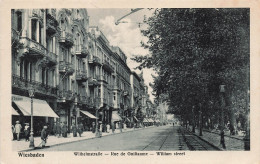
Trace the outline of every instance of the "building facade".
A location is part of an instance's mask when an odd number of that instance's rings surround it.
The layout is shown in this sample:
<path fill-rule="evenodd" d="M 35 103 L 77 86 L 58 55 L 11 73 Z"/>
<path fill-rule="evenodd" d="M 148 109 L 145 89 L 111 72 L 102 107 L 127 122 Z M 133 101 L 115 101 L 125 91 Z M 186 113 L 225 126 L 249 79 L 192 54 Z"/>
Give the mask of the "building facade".
<path fill-rule="evenodd" d="M 126 63 L 127 58 L 124 52 L 118 47 L 112 47 L 106 37 L 98 27 L 89 26 L 89 17 L 86 9 L 13 9 L 12 14 L 12 91 L 13 96 L 12 103 L 13 108 L 18 112 L 20 116 L 14 116 L 13 120 L 19 119 L 23 122 L 28 122 L 30 114 L 28 104 L 25 111 L 21 104 L 29 98 L 28 91 L 30 88 L 34 88 L 34 95 L 35 105 L 43 103 L 49 107 L 48 111 L 40 111 L 40 107 L 34 110 L 39 112 L 38 119 L 42 119 L 42 124 L 47 123 L 51 125 L 56 121 L 66 123 L 69 127 L 74 123 L 83 122 L 84 126 L 90 127 L 93 122 L 105 124 L 112 124 L 119 121 L 121 128 L 123 123 L 131 127 L 135 121 L 134 116 L 136 116 L 138 109 L 145 111 L 147 95 L 147 89 L 142 78 L 138 75 L 130 70 Z"/>

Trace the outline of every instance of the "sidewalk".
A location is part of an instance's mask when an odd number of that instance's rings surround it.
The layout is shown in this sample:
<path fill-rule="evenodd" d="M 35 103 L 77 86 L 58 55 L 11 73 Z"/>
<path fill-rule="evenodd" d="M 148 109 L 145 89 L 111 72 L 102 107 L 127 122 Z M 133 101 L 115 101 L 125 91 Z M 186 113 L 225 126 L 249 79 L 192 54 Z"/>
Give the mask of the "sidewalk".
<path fill-rule="evenodd" d="M 93 133 L 90 131 L 84 131 L 80 138 L 79 135 L 77 137 L 73 137 L 73 135 L 72 133 L 68 134 L 68 137 L 66 138 L 61 137 L 59 138 L 53 135 L 49 136 L 48 137 L 46 146 L 55 146 L 68 143 L 75 142 L 83 140 L 92 139 L 96 138 L 95 135 L 95 133 Z M 12 147 L 13 151 L 25 151 L 34 150 L 31 148 L 29 148 L 29 142 L 27 142 L 23 139 L 19 141 L 16 140 L 12 141 Z M 114 135 L 115 134 L 120 134 L 120 129 L 115 129 L 115 131 L 113 134 L 111 129 L 110 132 L 111 133 L 102 132 L 102 136 Z M 147 128 L 135 128 L 137 129 L 130 128 L 132 129 L 128 128 L 126 129 L 122 129 L 122 133 L 139 130 L 145 129 Z M 39 147 L 39 146 L 41 142 L 41 138 L 39 137 L 35 137 L 34 140 L 35 147 Z M 154 126 L 150 126 L 152 127 L 147 127 L 149 128 L 156 127 Z"/>
<path fill-rule="evenodd" d="M 211 132 L 207 130 L 203 130 L 202 135 L 203 136 L 199 136 L 199 129 L 195 129 L 195 135 L 196 135 L 204 140 L 205 140 L 215 146 L 224 151 L 244 151 L 244 144 L 243 137 L 239 136 L 231 136 L 226 133 L 225 134 L 225 138 L 224 136 L 225 141 L 226 149 L 223 149 L 221 144 L 220 146 L 220 137 L 219 133 L 215 132 Z M 191 133 L 191 130 L 192 128 L 189 129 Z"/>

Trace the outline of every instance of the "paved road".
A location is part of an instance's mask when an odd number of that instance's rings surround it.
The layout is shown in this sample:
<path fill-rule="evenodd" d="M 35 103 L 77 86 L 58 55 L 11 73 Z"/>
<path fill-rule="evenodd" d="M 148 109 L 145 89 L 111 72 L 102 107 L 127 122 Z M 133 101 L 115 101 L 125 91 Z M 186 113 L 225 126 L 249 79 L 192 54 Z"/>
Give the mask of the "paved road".
<path fill-rule="evenodd" d="M 128 150 L 143 151 L 158 151 L 156 150 L 165 151 L 184 150 L 188 150 L 192 147 L 189 145 L 193 142 L 187 142 L 187 138 L 183 137 L 184 134 L 180 127 L 174 126 L 176 127 L 170 126 L 161 126 L 159 127 L 155 127 L 123 133 L 119 134 L 106 136 L 99 138 L 92 139 L 71 143 L 66 144 L 43 149 L 39 149 L 36 151 L 124 151 Z M 188 147 L 186 143 L 188 143 Z"/>

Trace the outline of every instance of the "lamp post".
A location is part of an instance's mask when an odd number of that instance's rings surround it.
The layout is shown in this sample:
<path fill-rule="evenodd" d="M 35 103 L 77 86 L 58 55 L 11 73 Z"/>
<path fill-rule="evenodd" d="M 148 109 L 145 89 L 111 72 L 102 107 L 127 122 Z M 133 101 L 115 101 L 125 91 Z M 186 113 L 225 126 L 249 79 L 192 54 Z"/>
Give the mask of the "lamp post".
<path fill-rule="evenodd" d="M 220 121 L 221 126 L 221 130 L 220 134 L 221 138 L 220 143 L 221 143 L 223 148 L 225 149 L 226 148 L 225 144 L 224 135 L 224 115 L 225 101 L 224 97 L 225 91 L 225 85 L 220 85 L 220 90 L 221 106 L 221 123 Z"/>
<path fill-rule="evenodd" d="M 29 92 L 29 96 L 31 99 L 31 128 L 30 137 L 30 141 L 29 148 L 34 148 L 35 147 L 34 144 L 34 140 L 33 133 L 34 135 L 33 130 L 33 104 L 34 90 L 35 89 L 31 88 L 27 91 Z"/>

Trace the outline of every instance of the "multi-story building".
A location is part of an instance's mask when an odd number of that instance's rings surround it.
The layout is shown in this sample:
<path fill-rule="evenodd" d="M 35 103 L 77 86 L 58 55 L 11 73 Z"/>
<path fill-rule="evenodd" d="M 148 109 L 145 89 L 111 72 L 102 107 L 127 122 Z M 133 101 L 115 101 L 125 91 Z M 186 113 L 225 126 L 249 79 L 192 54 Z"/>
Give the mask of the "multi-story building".
<path fill-rule="evenodd" d="M 131 71 L 127 65 L 126 62 L 127 58 L 124 52 L 118 47 L 112 47 L 112 49 L 114 53 L 116 69 L 114 83 L 115 84 L 113 90 L 114 90 L 113 95 L 115 112 L 113 113 L 118 113 L 122 118 L 124 123 L 125 123 L 129 126 L 131 126 L 131 108 L 130 104 L 131 100 L 130 96 L 132 91 L 131 92 L 130 77 Z"/>
<path fill-rule="evenodd" d="M 143 78 L 130 70 L 126 63 L 127 58 L 124 52 L 118 47 L 110 46 L 109 41 L 98 27 L 89 27 L 89 17 L 86 9 L 16 9 L 12 11 L 12 91 L 13 96 L 12 107 L 17 111 L 20 116 L 13 116 L 14 121 L 18 119 L 22 122 L 29 122 L 31 113 L 30 99 L 28 92 L 29 88 L 34 88 L 34 116 L 36 116 L 38 125 L 48 123 L 52 125 L 54 121 L 66 123 L 70 127 L 72 123 L 76 123 L 81 120 L 85 125 L 90 125 L 97 118 L 102 124 L 109 124 L 118 121 L 124 122 L 131 126 L 138 109 L 145 111 L 147 93 L 147 89 L 144 83 Z M 85 119 L 85 115 L 90 119 Z"/>

